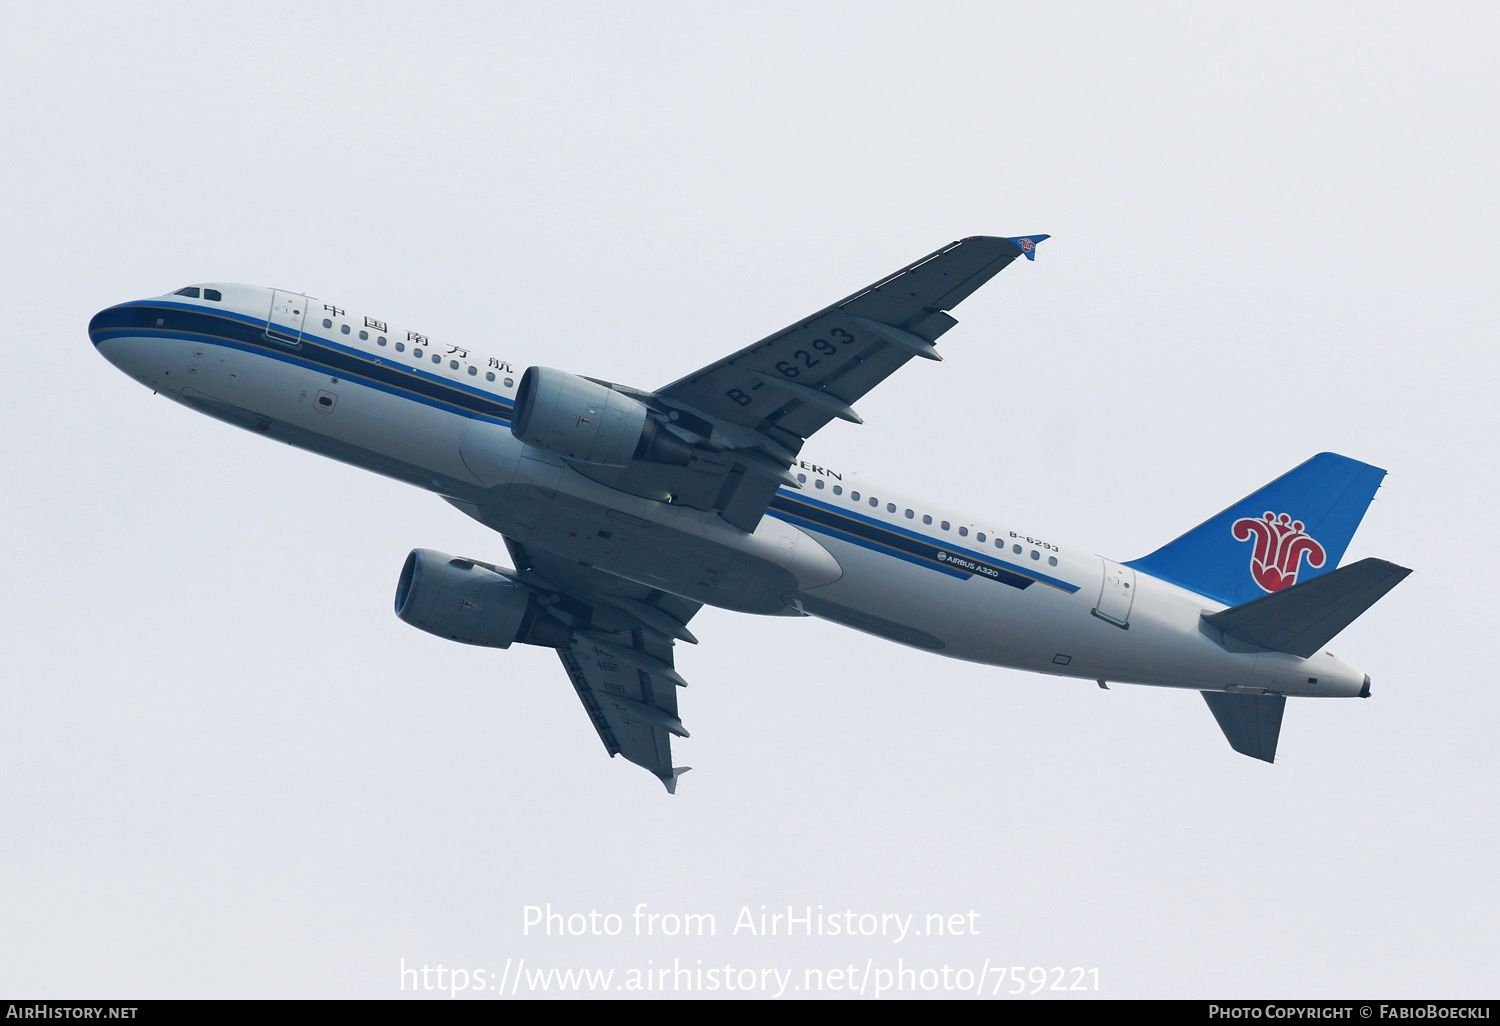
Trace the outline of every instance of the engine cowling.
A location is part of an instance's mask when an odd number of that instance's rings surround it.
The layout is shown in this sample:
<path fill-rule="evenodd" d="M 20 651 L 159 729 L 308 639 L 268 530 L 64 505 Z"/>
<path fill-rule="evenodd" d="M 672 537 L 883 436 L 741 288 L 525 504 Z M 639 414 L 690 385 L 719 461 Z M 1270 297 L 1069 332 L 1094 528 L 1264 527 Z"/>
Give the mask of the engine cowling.
<path fill-rule="evenodd" d="M 573 632 L 543 610 L 532 592 L 520 584 L 475 562 L 428 549 L 415 549 L 409 554 L 401 572 L 395 596 L 395 612 L 401 620 L 424 631 L 446 639 L 472 645 L 505 648 L 516 642 L 561 648 L 571 643 Z"/>
<path fill-rule="evenodd" d="M 616 468 L 626 467 L 632 459 L 686 465 L 693 452 L 688 445 L 657 426 L 644 403 L 586 378 L 553 369 L 533 366 L 523 374 L 516 397 L 511 425 L 514 436 L 524 443 L 577 462 Z"/>

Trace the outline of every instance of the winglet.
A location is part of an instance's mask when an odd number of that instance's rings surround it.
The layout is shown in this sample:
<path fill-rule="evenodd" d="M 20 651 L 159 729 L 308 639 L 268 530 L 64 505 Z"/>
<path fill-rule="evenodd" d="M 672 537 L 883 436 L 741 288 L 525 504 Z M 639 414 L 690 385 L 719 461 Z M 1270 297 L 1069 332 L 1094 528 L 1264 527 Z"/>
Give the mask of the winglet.
<path fill-rule="evenodd" d="M 675 794 L 677 782 L 680 776 L 693 768 L 685 766 L 683 767 L 673 767 L 672 771 L 670 775 L 660 777 L 666 788 L 669 794 Z"/>
<path fill-rule="evenodd" d="M 1029 260 L 1035 260 L 1034 254 L 1036 245 L 1051 237 L 1045 234 L 1041 234 L 1006 239 L 1018 247 L 1023 255 Z"/>

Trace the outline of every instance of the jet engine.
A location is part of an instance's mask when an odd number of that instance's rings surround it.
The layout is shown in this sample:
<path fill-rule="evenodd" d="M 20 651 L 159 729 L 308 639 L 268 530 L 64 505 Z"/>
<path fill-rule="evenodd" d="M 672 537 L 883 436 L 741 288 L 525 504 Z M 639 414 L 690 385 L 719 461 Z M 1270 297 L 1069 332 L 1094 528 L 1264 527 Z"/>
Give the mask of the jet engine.
<path fill-rule="evenodd" d="M 634 459 L 685 466 L 693 456 L 691 446 L 659 426 L 646 404 L 597 382 L 554 369 L 533 366 L 523 374 L 517 393 L 511 425 L 514 436 L 524 443 L 576 462 L 623 469 Z"/>
<path fill-rule="evenodd" d="M 559 648 L 572 644 L 572 631 L 546 612 L 531 590 L 480 563 L 428 549 L 415 549 L 409 554 L 399 577 L 395 598 L 395 612 L 401 620 L 424 631 L 446 639 L 479 646 L 507 648 L 514 642 Z"/>

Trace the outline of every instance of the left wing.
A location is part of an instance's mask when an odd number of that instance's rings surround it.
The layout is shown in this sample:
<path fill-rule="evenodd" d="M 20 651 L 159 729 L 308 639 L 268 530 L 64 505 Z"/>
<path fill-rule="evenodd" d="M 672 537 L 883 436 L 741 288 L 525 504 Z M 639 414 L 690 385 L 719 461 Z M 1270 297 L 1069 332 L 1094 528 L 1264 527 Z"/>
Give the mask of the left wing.
<path fill-rule="evenodd" d="M 851 405 L 914 357 L 938 360 L 934 341 L 958 322 L 947 312 L 1021 255 L 1033 260 L 1035 247 L 1046 234 L 1015 238 L 973 237 L 957 241 L 794 324 L 653 393 L 609 385 L 649 405 L 665 431 L 688 445 L 673 459 L 636 458 L 623 468 L 576 465 L 577 470 L 607 485 L 642 496 L 714 512 L 744 531 L 753 531 L 779 485 L 796 483 L 789 470 L 806 439 L 834 418 L 861 422 Z"/>
<path fill-rule="evenodd" d="M 851 405 L 913 357 L 938 359 L 934 341 L 958 322 L 947 312 L 1019 257 L 1034 259 L 1034 246 L 1049 235 L 1013 238 L 977 236 L 954 242 L 830 306 L 738 352 L 660 389 L 656 395 L 679 401 L 715 419 L 764 431 L 794 453 L 805 439 L 834 418 L 860 422 Z"/>
<path fill-rule="evenodd" d="M 557 650 L 574 688 L 610 756 L 620 755 L 653 773 L 674 794 L 678 777 L 690 768 L 672 766 L 671 738 L 689 736 L 678 715 L 677 689 L 686 685 L 673 666 L 674 641 L 697 642 L 685 625 L 702 605 L 639 585 L 552 554 L 529 548 L 505 539 L 517 571 L 512 576 L 543 599 L 549 612 L 572 631 L 571 643 Z"/>

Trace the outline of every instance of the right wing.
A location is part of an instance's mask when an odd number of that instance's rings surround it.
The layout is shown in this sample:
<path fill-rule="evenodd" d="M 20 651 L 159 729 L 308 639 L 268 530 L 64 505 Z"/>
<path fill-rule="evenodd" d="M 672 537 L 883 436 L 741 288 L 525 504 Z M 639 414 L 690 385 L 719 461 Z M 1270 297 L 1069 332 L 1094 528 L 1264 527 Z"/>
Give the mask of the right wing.
<path fill-rule="evenodd" d="M 568 649 L 559 649 L 560 659 L 610 757 L 619 755 L 655 774 L 671 793 L 675 793 L 677 778 L 691 767 L 672 766 L 671 736 L 690 737 L 678 718 L 675 681 L 625 661 L 620 648 L 580 637 Z M 652 658 L 649 652 L 638 646 L 629 647 L 634 656 Z M 670 671 L 670 650 L 664 663 Z"/>
<path fill-rule="evenodd" d="M 690 768 L 672 766 L 671 737 L 688 737 L 677 712 L 677 689 L 686 685 L 673 666 L 674 640 L 697 641 L 685 626 L 701 605 L 506 539 L 516 570 L 513 577 L 547 600 L 549 611 L 573 631 L 571 643 L 557 650 L 572 684 L 611 758 L 618 754 L 656 775 L 673 794 L 678 777 Z"/>

